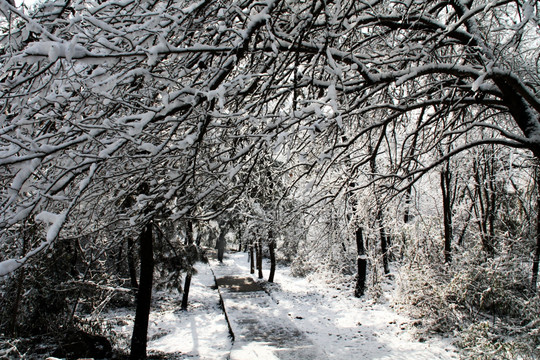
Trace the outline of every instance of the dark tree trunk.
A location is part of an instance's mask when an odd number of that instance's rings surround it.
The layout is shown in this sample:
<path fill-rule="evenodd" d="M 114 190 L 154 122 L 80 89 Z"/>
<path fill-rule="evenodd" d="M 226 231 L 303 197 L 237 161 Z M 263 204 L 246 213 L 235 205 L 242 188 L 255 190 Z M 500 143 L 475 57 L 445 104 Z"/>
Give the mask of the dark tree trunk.
<path fill-rule="evenodd" d="M 537 285 L 539 269 L 540 261 L 540 195 L 537 195 L 537 225 L 536 242 L 536 246 L 534 254 L 532 273 L 532 289 L 535 294 L 537 291 Z"/>
<path fill-rule="evenodd" d="M 262 263 L 262 243 L 259 239 L 256 243 L 257 261 L 258 278 L 261 279 L 263 278 Z"/>
<path fill-rule="evenodd" d="M 406 191 L 405 196 L 405 202 L 404 217 L 403 219 L 405 224 L 409 223 L 411 219 L 410 214 L 410 207 L 412 195 L 412 186 L 409 186 Z"/>
<path fill-rule="evenodd" d="M 153 273 L 154 267 L 152 228 L 152 223 L 148 223 L 145 227 L 140 237 L 140 284 L 137 295 L 137 303 L 135 319 L 131 344 L 130 360 L 137 360 L 146 359 L 147 335 L 152 292 Z"/>
<path fill-rule="evenodd" d="M 10 316 L 11 316 L 8 329 L 8 334 L 14 337 L 16 336 L 17 324 L 17 319 L 22 295 L 24 280 L 26 273 L 24 266 L 19 272 L 17 280 L 17 288 L 14 302 L 12 308 Z"/>
<path fill-rule="evenodd" d="M 130 278 L 131 288 L 133 289 L 137 289 L 138 287 L 137 277 L 136 270 L 134 254 L 134 242 L 132 238 L 128 238 L 128 250 L 127 255 L 128 265 L 128 269 Z"/>
<path fill-rule="evenodd" d="M 478 206 L 474 209 L 477 215 L 481 238 L 482 248 L 489 256 L 493 256 L 495 252 L 493 242 L 493 238 L 491 234 L 492 229 L 490 224 L 490 220 L 495 213 L 490 213 L 495 210 L 490 207 L 491 203 L 490 199 L 489 192 L 484 183 L 484 179 L 488 176 L 486 168 L 480 169 L 480 165 L 475 162 L 474 165 L 474 174 L 476 182 L 476 194 Z M 485 166 L 488 166 L 488 160 Z M 481 173 L 482 169 L 485 173 Z"/>
<path fill-rule="evenodd" d="M 379 226 L 381 244 L 381 248 L 384 274 L 388 275 L 390 273 L 389 266 L 389 260 L 388 245 L 386 231 L 384 225 L 383 215 L 382 210 L 379 210 L 377 214 L 377 222 Z"/>
<path fill-rule="evenodd" d="M 357 248 L 357 262 L 358 272 L 356 284 L 355 289 L 355 296 L 359 297 L 363 296 L 365 292 L 365 288 L 367 272 L 367 259 L 365 253 L 364 241 L 363 236 L 363 229 L 360 227 L 358 227 L 355 233 L 356 242 Z"/>
<path fill-rule="evenodd" d="M 452 209 L 451 198 L 452 200 L 450 185 L 451 187 L 451 180 L 448 162 L 445 168 L 440 174 L 440 181 L 442 196 L 443 203 L 443 207 L 444 239 L 444 259 L 445 263 L 451 262 L 451 249 L 453 233 L 452 226 Z"/>
<path fill-rule="evenodd" d="M 276 247 L 275 241 L 273 238 L 272 232 L 270 232 L 269 237 L 269 251 L 271 264 L 269 277 L 267 281 L 271 283 L 274 282 L 274 278 L 276 267 L 275 247 Z"/>
<path fill-rule="evenodd" d="M 195 259 L 191 259 L 191 249 L 194 245 L 193 244 L 193 226 L 191 221 L 188 221 L 186 228 L 186 238 L 185 242 L 188 249 L 188 269 L 186 274 L 183 292 L 181 307 L 182 310 L 187 310 L 190 287 Z"/>
<path fill-rule="evenodd" d="M 11 311 L 10 317 L 10 321 L 8 327 L 8 334 L 14 337 L 17 335 L 17 319 L 18 315 L 24 287 L 24 281 L 26 274 L 26 270 L 23 266 L 19 271 L 17 279 L 17 287 L 15 297 Z M 22 237 L 23 245 L 22 250 L 22 254 L 26 254 L 30 245 L 29 235 L 28 232 L 30 232 L 33 233 L 33 227 L 27 232 L 25 231 Z"/>
<path fill-rule="evenodd" d="M 384 218 L 382 205 L 377 200 L 377 207 L 376 222 L 379 227 L 380 236 L 383 267 L 384 274 L 388 275 L 390 273 L 389 266 L 389 254 L 388 250 L 389 244 L 388 245 L 389 239 L 386 234 L 386 231 L 384 225 Z M 370 144 L 368 145 L 370 154 L 371 154 L 370 165 L 373 176 L 377 173 L 377 168 L 376 159 L 377 151 L 383 138 L 382 136 L 381 136 L 374 150 Z"/>
<path fill-rule="evenodd" d="M 250 273 L 253 274 L 255 273 L 255 254 L 253 241 L 251 241 L 249 246 L 250 268 Z"/>
<path fill-rule="evenodd" d="M 182 300 L 181 306 L 181 310 L 187 310 L 188 304 L 188 300 L 190 288 L 191 281 L 192 275 L 189 271 L 186 275 L 185 280 L 185 284 L 184 284 Z"/>
<path fill-rule="evenodd" d="M 226 246 L 226 239 L 225 237 L 226 233 L 226 229 L 225 228 L 221 229 L 220 234 L 217 241 L 216 246 L 218 252 L 217 254 L 219 262 L 223 262 L 225 248 Z"/>

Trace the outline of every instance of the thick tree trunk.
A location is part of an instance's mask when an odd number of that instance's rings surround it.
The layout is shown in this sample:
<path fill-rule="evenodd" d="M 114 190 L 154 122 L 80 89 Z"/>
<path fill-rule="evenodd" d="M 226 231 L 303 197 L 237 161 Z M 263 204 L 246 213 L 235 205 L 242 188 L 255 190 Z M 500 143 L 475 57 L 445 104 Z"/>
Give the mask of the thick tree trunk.
<path fill-rule="evenodd" d="M 258 278 L 261 279 L 263 278 L 262 263 L 262 243 L 259 239 L 256 243 L 257 261 Z"/>
<path fill-rule="evenodd" d="M 127 253 L 128 269 L 130 277 L 131 288 L 133 289 L 137 289 L 138 287 L 137 277 L 136 270 L 134 255 L 134 242 L 132 238 L 128 238 L 128 251 Z"/>
<path fill-rule="evenodd" d="M 356 242 L 357 248 L 357 262 L 358 272 L 356 284 L 355 289 L 355 297 L 359 297 L 363 296 L 365 292 L 365 288 L 367 272 L 367 258 L 365 254 L 365 251 L 363 235 L 363 229 L 360 227 L 358 227 L 355 233 Z"/>
<path fill-rule="evenodd" d="M 538 277 L 540 262 L 540 195 L 537 195 L 537 223 L 536 242 L 536 246 L 534 254 L 533 262 L 532 275 L 532 290 L 535 294 L 537 291 L 537 285 Z"/>
<path fill-rule="evenodd" d="M 130 360 L 137 360 L 146 359 L 147 336 L 150 308 L 151 304 L 152 288 L 154 266 L 152 228 L 152 223 L 148 223 L 145 227 L 140 238 L 140 282 L 137 297 L 137 303 L 135 319 L 131 344 Z"/>
<path fill-rule="evenodd" d="M 271 264 L 269 278 L 268 277 L 268 282 L 272 283 L 274 281 L 274 277 L 276 268 L 275 246 L 275 241 L 273 238 L 272 232 L 270 232 L 269 237 L 269 251 Z"/>
<path fill-rule="evenodd" d="M 440 183 L 442 195 L 443 205 L 443 212 L 444 234 L 444 259 L 445 263 L 451 262 L 451 249 L 453 233 L 452 228 L 452 211 L 450 183 L 451 182 L 449 170 L 447 164 L 446 168 L 440 174 Z"/>

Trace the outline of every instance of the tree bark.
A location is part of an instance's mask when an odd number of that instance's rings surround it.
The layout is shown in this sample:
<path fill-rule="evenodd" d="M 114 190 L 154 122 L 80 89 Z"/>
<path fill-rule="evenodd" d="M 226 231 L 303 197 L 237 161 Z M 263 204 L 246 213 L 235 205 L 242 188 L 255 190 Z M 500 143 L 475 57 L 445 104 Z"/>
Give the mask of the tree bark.
<path fill-rule="evenodd" d="M 381 247 L 383 266 L 384 274 L 387 275 L 390 273 L 389 266 L 389 260 L 388 245 L 386 231 L 384 225 L 382 209 L 379 209 L 377 215 L 376 219 L 379 226 L 380 238 L 381 243 Z"/>
<path fill-rule="evenodd" d="M 355 289 L 355 297 L 359 297 L 363 296 L 365 292 L 365 288 L 367 272 L 367 258 L 365 254 L 365 251 L 363 235 L 363 231 L 362 227 L 357 227 L 355 234 L 357 249 L 357 264 L 358 272 L 356 284 Z"/>
<path fill-rule="evenodd" d="M 536 246 L 534 254 L 533 262 L 532 275 L 532 282 L 531 287 L 533 292 L 536 293 L 537 291 L 537 286 L 538 276 L 540 264 L 540 195 L 537 195 L 537 223 L 536 242 Z"/>
<path fill-rule="evenodd" d="M 254 274 L 255 272 L 255 254 L 253 241 L 252 239 L 249 246 L 249 250 L 250 254 L 249 253 L 250 259 L 250 274 Z"/>
<path fill-rule="evenodd" d="M 128 250 L 127 255 L 128 265 L 128 269 L 130 277 L 131 288 L 134 289 L 138 289 L 138 286 L 136 270 L 134 255 L 133 250 L 134 252 L 134 242 L 132 238 L 128 238 Z"/>
<path fill-rule="evenodd" d="M 410 212 L 411 201 L 412 195 L 412 186 L 410 186 L 406 189 L 405 196 L 405 204 L 404 215 L 403 220 L 405 224 L 409 223 L 411 219 Z"/>
<path fill-rule="evenodd" d="M 222 263 L 223 261 L 225 248 L 226 246 L 226 241 L 225 237 L 226 233 L 226 229 L 224 227 L 220 232 L 216 245 L 217 251 L 218 249 L 218 254 L 217 254 L 219 262 Z"/>
<path fill-rule="evenodd" d="M 450 185 L 451 187 L 451 180 L 448 162 L 446 168 L 441 171 L 440 176 L 440 183 L 442 195 L 443 205 L 443 212 L 444 234 L 444 259 L 445 263 L 451 263 L 451 249 L 453 233 L 452 228 L 452 209 L 451 198 L 452 200 Z"/>
<path fill-rule="evenodd" d="M 276 267 L 275 246 L 276 246 L 275 241 L 273 238 L 273 236 L 272 232 L 270 232 L 269 237 L 269 251 L 271 264 L 269 278 L 268 277 L 268 282 L 272 283 L 274 282 L 274 278 Z"/>
<path fill-rule="evenodd" d="M 191 259 L 192 254 L 191 253 L 191 249 L 193 246 L 193 226 L 191 221 L 188 221 L 186 228 L 186 239 L 185 243 L 188 249 L 188 269 L 186 274 L 184 286 L 181 306 L 181 310 L 187 310 L 190 287 L 192 277 L 193 269 L 193 264 L 196 259 Z"/>
<path fill-rule="evenodd" d="M 181 306 L 181 310 L 187 310 L 188 304 L 188 300 L 190 288 L 191 281 L 192 275 L 189 271 L 186 275 L 185 280 L 185 284 L 184 284 L 182 300 Z"/>
<path fill-rule="evenodd" d="M 258 278 L 261 279 L 263 278 L 262 263 L 262 243 L 259 239 L 256 243 L 257 261 Z"/>
<path fill-rule="evenodd" d="M 130 360 L 139 360 L 146 359 L 147 335 L 152 292 L 152 288 L 154 265 L 153 250 L 152 223 L 148 223 L 141 234 L 140 239 L 140 282 L 137 297 L 137 303 L 135 319 L 131 344 Z"/>

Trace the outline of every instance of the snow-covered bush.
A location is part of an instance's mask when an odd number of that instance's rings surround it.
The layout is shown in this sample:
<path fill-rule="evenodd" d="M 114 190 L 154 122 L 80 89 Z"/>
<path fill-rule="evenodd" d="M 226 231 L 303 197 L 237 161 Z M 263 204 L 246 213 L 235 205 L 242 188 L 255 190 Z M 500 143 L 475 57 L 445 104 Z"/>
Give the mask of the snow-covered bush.
<path fill-rule="evenodd" d="M 418 333 L 454 333 L 458 339 L 458 345 L 464 349 L 468 358 L 481 359 L 512 359 L 529 354 L 539 355 L 540 338 L 536 329 L 540 321 L 540 298 L 532 295 L 528 287 L 529 279 L 525 270 L 515 265 L 518 259 L 501 255 L 495 258 L 487 257 L 477 247 L 461 254 L 451 266 L 440 263 L 426 263 L 402 267 L 398 294 L 395 298 L 416 321 Z"/>

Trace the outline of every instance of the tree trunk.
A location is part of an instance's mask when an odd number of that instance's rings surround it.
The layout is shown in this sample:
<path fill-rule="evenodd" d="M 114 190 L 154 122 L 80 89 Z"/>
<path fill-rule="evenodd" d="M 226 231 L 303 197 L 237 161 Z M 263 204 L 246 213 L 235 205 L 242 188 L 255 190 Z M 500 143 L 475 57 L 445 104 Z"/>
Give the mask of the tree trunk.
<path fill-rule="evenodd" d="M 376 219 L 379 226 L 381 244 L 381 248 L 384 274 L 387 275 L 390 273 L 389 266 L 389 262 L 388 245 L 386 232 L 384 227 L 383 214 L 381 209 L 380 208 L 377 214 L 377 219 Z"/>
<path fill-rule="evenodd" d="M 196 259 L 191 259 L 192 254 L 191 253 L 191 249 L 193 246 L 193 226 L 191 221 L 188 221 L 186 228 L 186 238 L 185 243 L 188 249 L 188 269 L 186 274 L 184 286 L 181 306 L 181 310 L 187 310 L 190 287 L 192 276 L 193 270 L 193 266 Z"/>
<path fill-rule="evenodd" d="M 127 253 L 128 267 L 130 278 L 131 288 L 133 289 L 137 289 L 138 287 L 137 277 L 136 270 L 134 255 L 134 242 L 132 238 L 128 238 L 128 251 Z"/>
<path fill-rule="evenodd" d="M 257 261 L 258 278 L 261 279 L 263 278 L 262 263 L 262 243 L 259 239 L 256 243 Z"/>
<path fill-rule="evenodd" d="M 367 258 L 365 254 L 365 251 L 363 235 L 363 229 L 360 227 L 358 227 L 355 233 L 356 242 L 357 248 L 357 262 L 358 272 L 356 284 L 355 289 L 355 297 L 360 297 L 364 295 L 365 291 L 365 287 L 367 272 Z"/>
<path fill-rule="evenodd" d="M 18 315 L 24 287 L 24 281 L 26 274 L 26 270 L 23 266 L 19 271 L 17 279 L 17 288 L 14 302 L 11 310 L 10 319 L 7 333 L 14 337 L 15 337 L 17 332 L 17 319 Z M 22 237 L 23 244 L 22 249 L 22 254 L 26 254 L 30 246 L 30 242 L 29 237 L 31 236 L 29 233 L 33 234 L 34 230 L 31 226 L 28 231 L 24 231 Z"/>
<path fill-rule="evenodd" d="M 182 300 L 181 306 L 181 310 L 187 310 L 188 304 L 188 300 L 190 288 L 191 281 L 192 275 L 189 271 L 186 275 L 185 280 L 185 284 L 184 284 Z"/>
<path fill-rule="evenodd" d="M 250 259 L 250 274 L 254 274 L 255 272 L 255 254 L 253 241 L 251 240 L 249 247 L 249 249 L 250 255 L 249 253 Z"/>
<path fill-rule="evenodd" d="M 222 263 L 223 261 L 225 248 L 226 246 L 226 239 L 225 237 L 226 233 L 226 229 L 222 228 L 216 244 L 216 247 L 218 251 L 218 254 L 217 254 L 219 262 Z"/>
<path fill-rule="evenodd" d="M 270 259 L 271 263 L 270 272 L 268 280 L 268 282 L 273 283 L 274 281 L 274 277 L 276 268 L 275 247 L 276 246 L 275 241 L 273 238 L 272 232 L 270 232 L 269 237 L 269 247 Z"/>
<path fill-rule="evenodd" d="M 410 212 L 411 201 L 412 195 L 412 185 L 406 189 L 405 196 L 405 203 L 404 216 L 403 220 L 405 224 L 409 223 L 411 219 Z"/>
<path fill-rule="evenodd" d="M 377 207 L 376 222 L 379 227 L 381 246 L 382 257 L 384 274 L 387 275 L 390 273 L 389 267 L 388 238 L 385 231 L 384 222 L 383 210 L 382 206 L 377 199 Z M 369 149 L 369 153 L 371 154 L 370 165 L 373 176 L 377 173 L 377 167 L 376 160 L 377 150 L 379 147 L 383 137 L 380 137 L 375 149 L 372 148 L 371 143 L 368 145 Z"/>
<path fill-rule="evenodd" d="M 152 223 L 148 223 L 145 227 L 140 237 L 140 284 L 137 295 L 137 303 L 135 319 L 131 344 L 130 360 L 139 360 L 146 359 L 147 335 L 152 292 L 152 286 L 154 266 L 153 251 Z"/>
<path fill-rule="evenodd" d="M 536 246 L 534 254 L 533 262 L 532 275 L 532 290 L 535 294 L 537 291 L 537 285 L 539 269 L 540 261 L 540 193 L 537 197 L 537 225 L 536 242 Z"/>
<path fill-rule="evenodd" d="M 442 195 L 443 209 L 444 237 L 444 259 L 445 263 L 451 263 L 451 247 L 453 234 L 452 227 L 452 216 L 451 191 L 450 189 L 451 181 L 448 162 L 445 169 L 440 172 L 440 183 Z"/>

